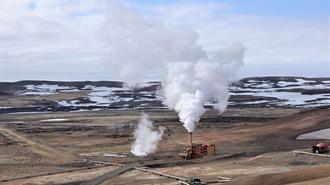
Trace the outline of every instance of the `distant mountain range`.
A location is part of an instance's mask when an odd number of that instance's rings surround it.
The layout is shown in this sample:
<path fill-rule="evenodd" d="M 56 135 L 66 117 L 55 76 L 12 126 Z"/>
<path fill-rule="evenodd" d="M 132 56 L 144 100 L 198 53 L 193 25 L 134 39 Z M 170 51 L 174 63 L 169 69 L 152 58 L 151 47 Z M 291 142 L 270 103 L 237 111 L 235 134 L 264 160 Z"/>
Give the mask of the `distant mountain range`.
<path fill-rule="evenodd" d="M 43 81 L 21 81 L 17 82 L 0 82 L 0 113 L 12 113 L 66 111 L 78 111 L 108 109 L 143 109 L 166 108 L 163 104 L 164 97 L 161 94 L 161 82 L 147 82 L 138 84 L 133 88 L 129 88 L 125 87 L 124 83 L 115 81 L 101 81 L 93 82 L 89 81 L 71 82 Z M 330 78 L 281 77 L 249 77 L 229 85 L 230 94 L 229 107 L 300 107 L 304 108 L 330 105 Z M 207 102 L 204 106 L 211 106 L 216 102 Z"/>

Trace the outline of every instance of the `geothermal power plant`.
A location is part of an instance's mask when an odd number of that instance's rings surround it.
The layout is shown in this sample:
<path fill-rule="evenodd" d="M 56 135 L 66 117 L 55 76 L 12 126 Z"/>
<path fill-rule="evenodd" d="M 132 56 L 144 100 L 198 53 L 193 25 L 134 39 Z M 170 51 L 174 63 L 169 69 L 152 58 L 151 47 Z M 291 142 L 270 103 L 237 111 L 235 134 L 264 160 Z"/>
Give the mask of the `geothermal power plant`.
<path fill-rule="evenodd" d="M 197 144 L 193 143 L 192 138 L 192 132 L 189 132 L 189 144 L 187 147 L 183 148 L 181 153 L 178 155 L 184 159 L 196 159 L 206 157 L 215 156 L 215 145 Z"/>
<path fill-rule="evenodd" d="M 155 1 L 149 0 L 134 1 L 130 0 L 0 0 L 0 185 L 330 185 L 330 33 L 330 1 L 286 1 L 282 1 L 166 0 Z"/>

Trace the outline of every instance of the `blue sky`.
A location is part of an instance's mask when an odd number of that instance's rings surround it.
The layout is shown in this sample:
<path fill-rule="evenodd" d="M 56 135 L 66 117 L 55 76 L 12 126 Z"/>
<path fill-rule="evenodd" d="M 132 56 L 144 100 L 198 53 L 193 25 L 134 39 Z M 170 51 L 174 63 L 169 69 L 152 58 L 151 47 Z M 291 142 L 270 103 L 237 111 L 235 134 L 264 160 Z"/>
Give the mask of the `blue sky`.
<path fill-rule="evenodd" d="M 324 0 L 226 0 L 218 1 L 196 0 L 188 1 L 166 0 L 127 0 L 126 2 L 137 5 L 142 7 L 145 6 L 166 5 L 173 4 L 184 4 L 215 3 L 219 3 L 228 4 L 228 12 L 266 16 L 284 17 L 297 18 L 319 18 L 323 19 L 330 15 L 330 1 Z"/>
<path fill-rule="evenodd" d="M 329 15 L 330 1 L 324 0 L 293 0 L 289 1 L 281 0 L 255 1 L 224 1 L 233 4 L 233 8 L 235 12 L 247 14 L 255 14 L 265 16 L 287 17 L 294 18 L 324 18 L 324 16 Z"/>
<path fill-rule="evenodd" d="M 120 48 L 113 44 L 115 39 L 122 38 L 123 44 L 127 42 L 123 33 L 127 32 L 135 34 L 146 27 L 160 32 L 158 36 L 148 36 L 147 32 L 140 32 L 144 37 L 137 36 L 131 39 L 136 42 L 144 43 L 143 37 L 147 41 L 167 38 L 169 46 L 181 45 L 180 35 L 176 34 L 171 38 L 170 34 L 185 32 L 182 36 L 192 40 L 206 52 L 212 52 L 238 42 L 242 44 L 246 49 L 244 60 L 244 66 L 238 73 L 238 77 L 255 76 L 292 75 L 297 76 L 330 76 L 330 1 L 324 0 L 290 0 L 246 1 L 242 0 L 222 1 L 129 0 L 123 1 L 60 0 L 56 1 L 30 0 L 13 1 L 9 0 L 1 0 L 0 4 L 1 8 L 0 21 L 0 81 L 12 81 L 28 79 L 67 80 L 121 80 L 117 73 L 121 68 L 119 59 L 111 55 L 111 49 L 118 51 L 131 45 Z M 133 54 L 131 56 L 119 55 L 127 60 L 143 56 L 149 60 L 148 49 L 153 50 L 157 44 L 150 42 L 151 46 L 139 56 L 134 53 L 136 49 L 132 46 L 131 50 L 121 52 Z M 144 80 L 157 79 L 162 69 L 150 71 Z M 173 54 L 163 50 L 161 60 Z M 151 64 L 145 65 L 136 65 L 150 68 Z M 196 56 L 191 56 L 187 58 L 196 58 Z M 113 30 L 119 31 L 114 34 Z"/>

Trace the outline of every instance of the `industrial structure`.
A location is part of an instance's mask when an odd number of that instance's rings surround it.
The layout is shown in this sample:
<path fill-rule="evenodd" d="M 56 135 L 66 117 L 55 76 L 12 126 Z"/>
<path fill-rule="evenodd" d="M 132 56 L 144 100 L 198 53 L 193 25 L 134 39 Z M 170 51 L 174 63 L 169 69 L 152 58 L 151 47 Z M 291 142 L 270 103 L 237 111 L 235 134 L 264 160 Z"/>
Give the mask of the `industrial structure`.
<path fill-rule="evenodd" d="M 182 150 L 179 154 L 179 156 L 185 159 L 193 159 L 202 158 L 208 156 L 214 156 L 215 154 L 215 145 L 213 144 L 209 145 L 205 144 L 194 144 L 192 141 L 192 132 L 189 132 L 189 146 L 182 149 Z"/>

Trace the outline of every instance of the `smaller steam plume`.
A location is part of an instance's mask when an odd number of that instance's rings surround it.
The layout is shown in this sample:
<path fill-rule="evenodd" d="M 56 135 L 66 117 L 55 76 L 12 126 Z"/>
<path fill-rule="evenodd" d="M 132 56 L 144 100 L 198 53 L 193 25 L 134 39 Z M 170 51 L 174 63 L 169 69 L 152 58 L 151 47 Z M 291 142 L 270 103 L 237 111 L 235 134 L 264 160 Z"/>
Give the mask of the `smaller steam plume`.
<path fill-rule="evenodd" d="M 154 152 L 157 148 L 158 143 L 161 139 L 165 129 L 164 127 L 160 127 L 156 128 L 153 124 L 151 120 L 149 118 L 147 114 L 143 114 L 136 129 L 134 133 L 134 136 L 135 140 L 132 147 L 131 152 L 132 153 L 137 156 L 146 156 L 149 154 Z"/>

